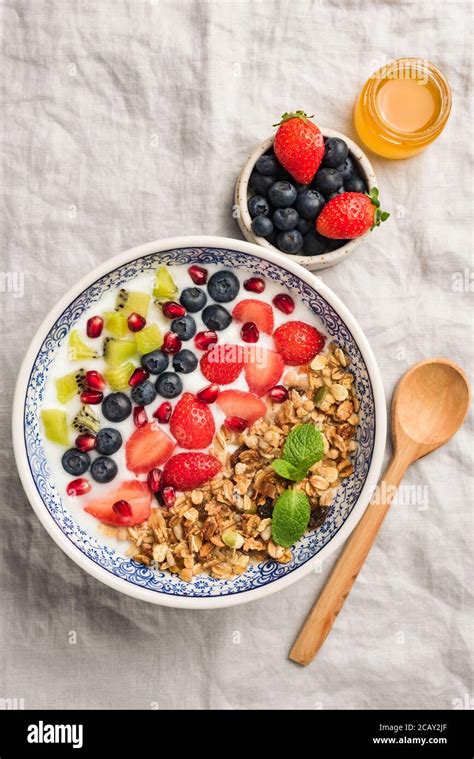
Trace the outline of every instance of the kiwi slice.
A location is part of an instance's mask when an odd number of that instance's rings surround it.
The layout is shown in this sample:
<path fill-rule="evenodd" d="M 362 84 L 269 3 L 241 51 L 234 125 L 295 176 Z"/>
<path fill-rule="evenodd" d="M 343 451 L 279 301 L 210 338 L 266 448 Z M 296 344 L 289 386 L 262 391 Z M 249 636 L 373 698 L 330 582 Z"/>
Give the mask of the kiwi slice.
<path fill-rule="evenodd" d="M 128 362 L 118 367 L 110 367 L 104 372 L 104 376 L 111 389 L 115 391 L 120 391 L 130 389 L 128 382 L 133 372 L 136 367 L 130 362 Z"/>
<path fill-rule="evenodd" d="M 105 312 L 103 315 L 106 329 L 116 337 L 121 338 L 125 337 L 129 332 L 127 318 L 123 313 L 114 311 L 112 312 Z"/>
<path fill-rule="evenodd" d="M 117 367 L 136 354 L 137 348 L 134 340 L 121 340 L 114 338 L 106 338 L 104 342 L 104 357 L 107 364 L 112 367 Z"/>
<path fill-rule="evenodd" d="M 133 313 L 137 313 L 146 318 L 149 304 L 151 296 L 142 292 L 132 291 L 128 291 L 124 289 L 120 289 L 117 295 L 115 310 L 120 313 L 124 314 L 126 317 Z"/>
<path fill-rule="evenodd" d="M 151 324 L 135 334 L 136 345 L 140 354 L 145 354 L 160 348 L 163 343 L 163 338 L 159 327 L 155 324 Z"/>
<path fill-rule="evenodd" d="M 47 439 L 53 442 L 63 445 L 68 446 L 70 441 L 69 432 L 67 422 L 66 411 L 55 409 L 45 409 L 41 411 L 41 417 Z"/>
<path fill-rule="evenodd" d="M 98 353 L 83 342 L 77 330 L 72 330 L 69 335 L 68 344 L 68 352 L 70 361 L 74 361 L 98 357 Z"/>
<path fill-rule="evenodd" d="M 59 402 L 65 404 L 69 402 L 73 398 L 85 388 L 85 374 L 84 369 L 80 369 L 76 372 L 73 372 L 56 379 L 55 383 L 56 385 L 57 397 Z"/>
<path fill-rule="evenodd" d="M 91 432 L 95 434 L 100 430 L 100 421 L 89 405 L 83 405 L 73 420 L 72 425 L 74 429 L 83 434 L 86 433 Z"/>
<path fill-rule="evenodd" d="M 166 266 L 161 266 L 156 270 L 155 283 L 153 291 L 153 296 L 159 300 L 167 300 L 172 299 L 178 293 L 178 288 Z"/>

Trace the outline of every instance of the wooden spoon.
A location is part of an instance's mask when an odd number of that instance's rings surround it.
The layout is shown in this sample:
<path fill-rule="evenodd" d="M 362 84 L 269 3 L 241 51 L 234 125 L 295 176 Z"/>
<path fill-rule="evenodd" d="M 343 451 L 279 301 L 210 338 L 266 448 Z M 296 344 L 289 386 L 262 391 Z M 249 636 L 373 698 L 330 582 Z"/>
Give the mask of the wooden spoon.
<path fill-rule="evenodd" d="M 447 442 L 456 432 L 464 420 L 470 404 L 470 389 L 468 380 L 462 369 L 448 359 L 428 359 L 415 365 L 402 377 L 393 396 L 391 412 L 393 455 L 379 489 L 382 499 L 371 502 L 345 546 L 325 586 L 306 619 L 289 655 L 290 659 L 305 666 L 311 662 L 323 644 L 354 583 L 376 538 L 394 495 L 409 465 Z"/>

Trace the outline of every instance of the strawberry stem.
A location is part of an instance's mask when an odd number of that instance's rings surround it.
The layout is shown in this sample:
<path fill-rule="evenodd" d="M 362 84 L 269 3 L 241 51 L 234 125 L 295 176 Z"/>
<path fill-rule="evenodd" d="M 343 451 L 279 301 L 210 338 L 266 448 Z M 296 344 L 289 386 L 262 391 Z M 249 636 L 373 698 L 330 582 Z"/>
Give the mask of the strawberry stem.
<path fill-rule="evenodd" d="M 381 210 L 380 205 L 379 195 L 379 191 L 377 187 L 373 187 L 370 192 L 366 194 L 371 200 L 375 208 L 374 218 L 374 222 L 371 228 L 371 230 L 378 226 L 389 218 L 390 213 Z"/>
<path fill-rule="evenodd" d="M 275 127 L 279 126 L 287 121 L 295 118 L 299 118 L 305 121 L 314 117 L 314 115 L 308 116 L 303 110 L 298 110 L 294 112 L 285 112 L 282 116 L 280 122 L 272 125 Z"/>

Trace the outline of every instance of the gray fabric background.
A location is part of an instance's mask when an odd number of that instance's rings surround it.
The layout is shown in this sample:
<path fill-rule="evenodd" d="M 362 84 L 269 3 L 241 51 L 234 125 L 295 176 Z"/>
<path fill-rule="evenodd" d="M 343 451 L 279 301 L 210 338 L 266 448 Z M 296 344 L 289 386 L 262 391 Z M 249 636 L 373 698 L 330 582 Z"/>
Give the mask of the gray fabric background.
<path fill-rule="evenodd" d="M 186 0 L 6 0 L 2 7 L 3 56 L 2 111 L 4 217 L 1 234 L 3 270 L 24 274 L 24 296 L 1 292 L 2 361 L 1 408 L 3 426 L 0 491 L 0 698 L 20 698 L 26 708 L 311 708 L 465 708 L 473 694 L 472 667 L 473 488 L 471 446 L 468 423 L 449 446 L 416 465 L 405 481 L 416 489 L 415 503 L 395 506 L 326 645 L 312 666 L 304 670 L 286 660 L 288 649 L 332 562 L 283 592 L 252 604 L 219 611 L 181 611 L 139 603 L 108 589 L 85 574 L 57 548 L 32 514 L 15 470 L 8 429 L 12 396 L 19 363 L 38 325 L 56 301 L 85 271 L 130 246 L 165 236 L 201 233 L 240 237 L 231 213 L 233 183 L 248 150 L 272 132 L 271 125 L 284 110 L 302 106 L 321 123 L 353 136 L 352 104 L 367 75 L 391 58 L 408 54 L 428 58 L 443 68 L 453 88 L 454 108 L 446 130 L 437 143 L 414 160 L 394 162 L 373 158 L 384 203 L 393 216 L 351 259 L 321 275 L 356 315 L 370 340 L 381 367 L 388 398 L 398 377 L 416 360 L 439 353 L 459 361 L 469 372 L 473 367 L 471 261 L 472 177 L 471 3 L 345 0 L 238 0 L 214 2 Z"/>

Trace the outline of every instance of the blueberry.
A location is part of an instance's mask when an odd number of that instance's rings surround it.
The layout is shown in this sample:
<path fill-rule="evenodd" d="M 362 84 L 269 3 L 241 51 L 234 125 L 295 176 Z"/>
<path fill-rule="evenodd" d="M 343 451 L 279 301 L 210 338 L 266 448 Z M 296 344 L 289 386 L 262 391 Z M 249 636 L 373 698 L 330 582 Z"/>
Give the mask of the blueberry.
<path fill-rule="evenodd" d="M 318 234 L 316 231 L 312 230 L 304 236 L 303 241 L 303 251 L 304 255 L 312 256 L 319 255 L 323 254 L 326 250 L 327 246 L 327 239 Z"/>
<path fill-rule="evenodd" d="M 176 318 L 171 322 L 170 329 L 180 337 L 184 341 L 190 340 L 196 333 L 196 323 L 193 317 L 189 315 L 184 315 L 186 316 Z"/>
<path fill-rule="evenodd" d="M 298 196 L 295 205 L 296 209 L 301 217 L 305 219 L 314 219 L 321 211 L 325 203 L 323 195 L 315 189 L 307 189 Z"/>
<path fill-rule="evenodd" d="M 251 227 L 253 232 L 257 235 L 265 237 L 270 234 L 274 229 L 272 220 L 267 216 L 256 216 L 252 221 Z"/>
<path fill-rule="evenodd" d="M 253 191 L 259 195 L 263 196 L 267 195 L 270 188 L 275 182 L 275 178 L 270 176 L 265 176 L 254 170 L 251 175 L 249 181 L 249 186 Z"/>
<path fill-rule="evenodd" d="M 283 208 L 291 206 L 295 202 L 297 195 L 297 191 L 293 184 L 287 181 L 281 180 L 271 186 L 268 194 L 270 202 L 277 208 Z"/>
<path fill-rule="evenodd" d="M 295 228 L 298 224 L 299 218 L 298 212 L 293 208 L 278 208 L 273 215 L 273 222 L 276 228 L 280 230 L 285 231 Z"/>
<path fill-rule="evenodd" d="M 198 363 L 198 359 L 192 351 L 184 349 L 174 355 L 172 361 L 173 367 L 176 372 L 184 373 L 185 374 L 193 372 L 196 368 Z"/>
<path fill-rule="evenodd" d="M 297 191 L 298 196 L 299 195 L 304 192 L 308 189 L 310 188 L 310 184 L 306 184 L 298 183 L 295 182 L 294 185 Z"/>
<path fill-rule="evenodd" d="M 273 176 L 279 172 L 280 166 L 275 156 L 271 154 L 264 154 L 257 160 L 255 166 L 257 170 L 261 175 L 268 176 Z"/>
<path fill-rule="evenodd" d="M 190 287 L 183 290 L 180 296 L 180 302 L 189 312 L 194 313 L 200 311 L 204 306 L 207 300 L 207 295 L 203 289 L 196 287 Z"/>
<path fill-rule="evenodd" d="M 240 288 L 240 284 L 237 276 L 230 271 L 224 270 L 215 273 L 211 276 L 208 282 L 208 291 L 211 297 L 216 301 L 220 303 L 228 302 L 234 299 L 237 295 Z"/>
<path fill-rule="evenodd" d="M 340 173 L 335 168 L 323 168 L 318 171 L 313 183 L 314 188 L 320 192 L 325 196 L 337 191 L 343 184 L 343 179 Z"/>
<path fill-rule="evenodd" d="M 304 219 L 305 218 L 300 218 L 296 228 L 303 236 L 309 232 L 313 229 L 313 225 L 310 220 Z"/>
<path fill-rule="evenodd" d="M 183 389 L 183 384 L 181 379 L 177 374 L 168 371 L 160 374 L 155 383 L 155 387 L 159 395 L 168 399 L 176 397 L 180 395 Z"/>
<path fill-rule="evenodd" d="M 169 359 L 169 355 L 160 350 L 155 350 L 141 356 L 141 365 L 151 374 L 155 375 L 160 373 L 168 367 Z"/>
<path fill-rule="evenodd" d="M 357 175 L 357 170 L 353 160 L 349 155 L 342 164 L 336 167 L 337 171 L 341 174 L 344 182 L 351 177 Z"/>
<path fill-rule="evenodd" d="M 345 187 L 346 192 L 352 192 L 367 193 L 367 188 L 366 184 L 362 178 L 358 176 L 354 176 L 346 180 Z"/>
<path fill-rule="evenodd" d="M 334 239 L 326 238 L 326 246 L 328 251 L 332 251 L 338 249 L 350 241 L 348 240 L 338 240 Z"/>
<path fill-rule="evenodd" d="M 143 406 L 147 405 L 151 403 L 155 400 L 156 395 L 156 391 L 154 386 L 151 381 L 147 380 L 132 388 L 131 395 L 132 400 L 138 405 Z"/>
<path fill-rule="evenodd" d="M 205 308 L 202 314 L 202 320 L 208 329 L 214 331 L 219 331 L 225 329 L 232 322 L 232 317 L 228 310 L 219 305 L 210 305 Z"/>
<path fill-rule="evenodd" d="M 62 466 L 69 475 L 78 476 L 86 472 L 90 465 L 90 457 L 87 452 L 82 452 L 73 448 L 65 452 L 62 457 Z"/>
<path fill-rule="evenodd" d="M 122 435 L 116 428 L 103 428 L 97 433 L 96 442 L 96 449 L 100 454 L 107 455 L 111 455 L 119 450 L 122 444 Z"/>
<path fill-rule="evenodd" d="M 93 461 L 90 472 L 93 479 L 100 483 L 107 483 L 114 479 L 118 471 L 118 467 L 114 460 L 106 456 L 100 456 Z"/>
<path fill-rule="evenodd" d="M 326 195 L 326 200 L 328 201 L 341 194 L 345 192 L 344 187 L 341 187 L 336 191 L 328 195 Z"/>
<path fill-rule="evenodd" d="M 269 211 L 269 205 L 266 199 L 259 195 L 253 195 L 248 201 L 248 208 L 249 212 L 252 217 L 264 216 L 268 215 Z"/>
<path fill-rule="evenodd" d="M 278 235 L 277 242 L 278 248 L 282 251 L 289 254 L 295 254 L 299 252 L 303 245 L 303 238 L 301 234 L 298 230 L 294 229 L 288 231 L 282 232 Z"/>
<path fill-rule="evenodd" d="M 345 161 L 348 155 L 348 147 L 344 140 L 337 138 L 327 138 L 325 141 L 325 152 L 323 160 L 323 166 L 326 167 L 336 168 Z"/>
<path fill-rule="evenodd" d="M 120 392 L 110 394 L 105 397 L 102 403 L 102 413 L 107 420 L 113 422 L 121 422 L 129 416 L 132 410 L 132 405 L 128 396 Z"/>

